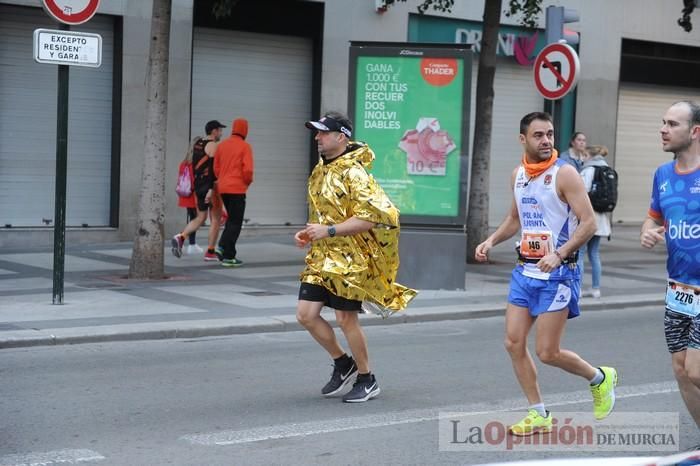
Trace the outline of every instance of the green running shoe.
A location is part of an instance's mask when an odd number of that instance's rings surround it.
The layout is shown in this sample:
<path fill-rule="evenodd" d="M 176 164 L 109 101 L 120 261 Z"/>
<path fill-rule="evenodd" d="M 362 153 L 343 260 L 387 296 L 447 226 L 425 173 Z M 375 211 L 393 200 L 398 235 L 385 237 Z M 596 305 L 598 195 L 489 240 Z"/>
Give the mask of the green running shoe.
<path fill-rule="evenodd" d="M 239 267 L 243 265 L 243 261 L 242 261 L 235 258 L 233 259 L 223 259 L 220 264 L 224 267 Z"/>
<path fill-rule="evenodd" d="M 594 410 L 594 416 L 597 420 L 601 420 L 607 417 L 614 408 L 615 400 L 614 390 L 617 383 L 617 372 L 614 368 L 608 367 L 600 367 L 599 369 L 604 373 L 604 379 L 600 384 L 592 386 L 590 388 L 593 398 Z"/>
<path fill-rule="evenodd" d="M 528 436 L 539 433 L 546 433 L 551 431 L 552 427 L 552 417 L 551 412 L 548 411 L 546 417 L 541 416 L 535 409 L 529 409 L 527 416 L 517 423 L 509 427 L 509 432 L 515 436 Z"/>

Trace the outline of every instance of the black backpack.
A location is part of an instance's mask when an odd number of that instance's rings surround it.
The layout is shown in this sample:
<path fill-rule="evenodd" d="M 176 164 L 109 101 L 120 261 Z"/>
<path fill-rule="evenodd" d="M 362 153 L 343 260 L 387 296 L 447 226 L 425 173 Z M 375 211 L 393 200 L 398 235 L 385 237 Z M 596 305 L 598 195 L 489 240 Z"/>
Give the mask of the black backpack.
<path fill-rule="evenodd" d="M 593 208 L 597 212 L 612 212 L 616 205 L 618 197 L 618 174 L 614 169 L 608 166 L 594 166 L 594 175 L 591 188 L 588 194 Z"/>

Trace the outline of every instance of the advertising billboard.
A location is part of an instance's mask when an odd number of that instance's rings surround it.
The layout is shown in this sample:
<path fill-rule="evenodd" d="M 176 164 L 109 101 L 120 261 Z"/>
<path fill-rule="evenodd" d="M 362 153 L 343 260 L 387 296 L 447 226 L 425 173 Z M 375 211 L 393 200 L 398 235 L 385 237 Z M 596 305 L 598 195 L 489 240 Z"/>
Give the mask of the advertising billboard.
<path fill-rule="evenodd" d="M 402 224 L 458 226 L 465 224 L 468 174 L 469 109 L 472 58 L 469 46 L 446 44 L 407 44 L 353 42 L 350 47 L 349 114 L 354 123 L 354 139 L 368 143 L 377 156 L 371 172 L 401 211 Z"/>

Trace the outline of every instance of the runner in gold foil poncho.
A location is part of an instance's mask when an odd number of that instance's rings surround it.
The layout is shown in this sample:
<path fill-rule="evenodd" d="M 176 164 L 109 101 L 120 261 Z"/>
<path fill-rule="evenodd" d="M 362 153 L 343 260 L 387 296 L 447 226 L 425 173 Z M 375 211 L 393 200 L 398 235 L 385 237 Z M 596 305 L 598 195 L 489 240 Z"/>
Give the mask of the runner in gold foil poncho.
<path fill-rule="evenodd" d="M 366 300 L 395 311 L 403 310 L 417 292 L 394 282 L 399 266 L 399 212 L 374 179 L 365 169 L 369 169 L 375 155 L 367 145 L 354 142 L 348 145 L 348 151 L 331 163 L 319 163 L 310 175 L 308 192 L 309 224 L 336 225 L 352 217 L 370 222 L 376 225 L 371 230 L 353 235 L 336 237 L 314 242 L 306 258 L 306 267 L 301 275 L 302 282 L 322 285 L 335 295 L 345 298 L 362 301 Z"/>
<path fill-rule="evenodd" d="M 317 121 L 306 122 L 306 126 L 317 131 L 315 138 L 321 159 L 311 173 L 308 186 L 309 222 L 306 228 L 296 233 L 295 240 L 299 247 L 311 245 L 301 277 L 297 319 L 328 352 L 334 360 L 335 368 L 330 381 L 321 391 L 324 396 L 336 395 L 357 376 L 353 389 L 342 398 L 346 402 L 362 402 L 379 395 L 379 386 L 369 368 L 366 340 L 358 319 L 363 302 L 375 310 L 402 311 L 416 295 L 416 291 L 394 282 L 399 266 L 399 212 L 372 176 L 367 173 L 375 155 L 366 144 L 350 141 L 352 129 L 350 121 L 343 115 L 331 112 Z M 353 357 L 349 357 L 341 348 L 330 325 L 319 315 L 324 304 L 336 310 L 336 319 L 349 344 Z"/>

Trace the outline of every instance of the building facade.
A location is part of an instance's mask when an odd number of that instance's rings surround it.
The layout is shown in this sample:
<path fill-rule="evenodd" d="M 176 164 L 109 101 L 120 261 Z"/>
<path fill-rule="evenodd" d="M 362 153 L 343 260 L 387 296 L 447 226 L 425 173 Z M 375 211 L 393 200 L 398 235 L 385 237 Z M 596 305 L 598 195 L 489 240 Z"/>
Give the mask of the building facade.
<path fill-rule="evenodd" d="M 418 0 L 399 3 L 381 13 L 376 0 L 327 1 L 240 0 L 230 17 L 217 20 L 212 14 L 213 0 L 173 0 L 168 106 L 167 180 L 172 180 L 167 199 L 166 234 L 175 233 L 186 221 L 174 191 L 177 169 L 191 137 L 203 134 L 204 123 L 213 118 L 228 124 L 236 117 L 248 118 L 256 165 L 255 180 L 248 194 L 247 227 L 302 225 L 306 220 L 305 181 L 313 162 L 313 141 L 302 122 L 327 110 L 348 108 L 348 48 L 351 41 L 424 42 L 470 43 L 478 56 L 484 1 L 455 2 L 453 12 L 416 15 Z M 671 156 L 661 151 L 658 133 L 663 110 L 675 100 L 700 97 L 700 36 L 700 15 L 696 14 L 697 27 L 689 34 L 676 25 L 683 2 L 649 0 L 542 2 L 578 10 L 581 21 L 570 26 L 581 34 L 579 49 L 581 73 L 575 95 L 571 97 L 572 128 L 586 133 L 590 142 L 610 147 L 610 161 L 620 174 L 620 197 L 614 220 L 638 224 L 646 215 L 653 169 Z M 102 0 L 96 17 L 72 30 L 99 33 L 104 40 L 101 68 L 70 67 L 67 225 L 69 241 L 115 241 L 133 239 L 141 181 L 145 119 L 146 78 L 151 2 L 139 0 Z M 35 28 L 57 28 L 37 0 L 0 0 L 0 244 L 49 245 L 52 237 L 56 132 L 56 66 L 36 63 L 32 57 L 32 35 Z M 503 217 L 510 203 L 507 186 L 511 172 L 519 160 L 518 121 L 527 112 L 545 109 L 545 102 L 533 86 L 532 58 L 543 45 L 544 13 L 537 31 L 521 27 L 517 18 L 502 16 L 496 77 L 490 184 L 490 224 L 497 225 Z M 471 127 L 473 128 L 477 59 L 472 72 Z"/>

